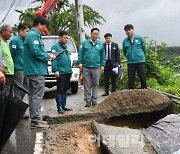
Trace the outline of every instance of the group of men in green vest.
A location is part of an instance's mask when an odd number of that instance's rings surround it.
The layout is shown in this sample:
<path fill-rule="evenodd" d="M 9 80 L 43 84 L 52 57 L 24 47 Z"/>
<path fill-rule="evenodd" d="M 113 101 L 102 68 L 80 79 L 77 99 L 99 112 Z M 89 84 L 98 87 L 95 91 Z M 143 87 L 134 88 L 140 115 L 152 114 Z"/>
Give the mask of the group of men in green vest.
<path fill-rule="evenodd" d="M 13 37 L 8 46 L 7 41 L 12 35 L 12 27 L 8 25 L 3 25 L 0 29 L 0 82 L 3 87 L 2 93 L 7 97 L 12 98 L 15 96 L 22 100 L 24 96 L 24 93 L 14 87 L 14 79 L 21 85 L 28 89 L 29 97 L 29 107 L 31 123 L 31 128 L 45 128 L 49 127 L 46 121 L 43 121 L 41 117 L 41 110 L 44 92 L 45 82 L 45 76 L 47 73 L 47 63 L 50 59 L 52 62 L 52 70 L 57 80 L 57 94 L 56 96 L 57 112 L 61 114 L 72 109 L 66 106 L 67 92 L 68 87 L 72 73 L 70 55 L 66 45 L 68 40 L 68 33 L 65 31 L 60 31 L 59 36 L 59 41 L 51 47 L 51 54 L 46 53 L 43 42 L 40 35 L 47 29 L 48 21 L 43 17 L 36 17 L 33 21 L 33 27 L 30 29 L 28 25 L 21 22 L 18 27 L 18 35 Z M 85 106 L 88 107 L 93 106 L 97 104 L 98 91 L 98 87 L 100 74 L 100 70 L 104 71 L 107 61 L 107 54 L 104 49 L 105 47 L 103 43 L 98 39 L 100 30 L 94 27 L 91 31 L 91 38 L 84 41 L 79 51 L 78 58 L 79 68 L 83 71 L 84 93 Z M 137 71 L 140 78 L 142 88 L 147 88 L 145 74 L 145 54 L 146 50 L 145 43 L 142 37 L 134 35 L 134 27 L 131 25 L 126 25 L 124 29 L 128 37 L 123 40 L 123 51 L 128 60 L 128 89 L 134 89 L 134 80 L 135 72 Z M 63 51 L 57 58 L 56 56 L 58 51 Z M 111 54 L 113 54 L 113 49 L 111 49 Z M 120 65 L 118 60 L 118 64 Z"/>
<path fill-rule="evenodd" d="M 0 32 L 1 52 L 2 53 L 1 57 L 0 64 L 4 61 L 4 65 L 0 65 L 0 81 L 3 86 L 2 92 L 6 97 L 12 98 L 15 96 L 22 100 L 24 96 L 24 93 L 14 87 L 14 79 L 19 83 L 24 86 L 24 83 L 26 83 L 28 89 L 29 95 L 29 107 L 31 123 L 31 128 L 45 128 L 49 127 L 46 121 L 43 121 L 40 114 L 41 110 L 44 92 L 45 82 L 45 77 L 43 76 L 47 74 L 47 64 L 48 60 L 55 60 L 54 65 L 62 66 L 59 63 L 59 59 L 53 54 L 47 54 L 44 47 L 44 44 L 41 39 L 41 35 L 47 27 L 48 21 L 43 17 L 36 17 L 33 21 L 33 28 L 30 29 L 29 26 L 23 23 L 19 24 L 18 29 L 18 35 L 14 36 L 10 42 L 8 47 L 7 41 L 12 35 L 12 27 L 9 25 L 4 25 L 0 28 Z M 65 110 L 72 110 L 66 106 L 66 102 L 62 102 L 59 97 L 60 104 L 58 105 Z M 63 96 L 62 100 L 66 101 L 66 87 L 63 91 Z M 66 47 L 65 43 L 67 43 L 67 41 L 61 43 L 62 47 Z M 65 51 L 62 55 L 64 54 L 70 59 L 68 55 L 67 56 L 68 51 Z M 63 33 L 63 36 L 69 37 L 67 33 Z M 69 74 L 73 73 L 71 69 L 68 73 Z M 55 73 L 56 75 L 58 70 L 57 69 Z M 68 62 L 70 66 L 70 60 Z M 70 79 L 70 77 L 67 78 Z"/>

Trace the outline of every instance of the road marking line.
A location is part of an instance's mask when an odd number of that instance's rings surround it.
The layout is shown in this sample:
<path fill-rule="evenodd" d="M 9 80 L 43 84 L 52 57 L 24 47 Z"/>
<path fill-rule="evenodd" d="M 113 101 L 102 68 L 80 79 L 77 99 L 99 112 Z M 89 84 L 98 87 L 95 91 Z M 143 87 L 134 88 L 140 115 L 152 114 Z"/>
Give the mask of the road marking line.
<path fill-rule="evenodd" d="M 43 150 L 43 134 L 41 131 L 40 133 L 36 133 L 36 137 L 34 150 L 34 154 L 42 154 Z"/>

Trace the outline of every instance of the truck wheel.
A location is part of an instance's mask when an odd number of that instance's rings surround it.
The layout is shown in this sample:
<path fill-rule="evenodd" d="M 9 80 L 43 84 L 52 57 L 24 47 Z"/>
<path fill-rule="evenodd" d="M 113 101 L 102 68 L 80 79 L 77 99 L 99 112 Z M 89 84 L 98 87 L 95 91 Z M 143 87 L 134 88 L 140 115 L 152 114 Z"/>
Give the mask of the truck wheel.
<path fill-rule="evenodd" d="M 71 92 L 74 94 L 76 94 L 78 90 L 78 82 L 72 82 L 71 85 Z"/>

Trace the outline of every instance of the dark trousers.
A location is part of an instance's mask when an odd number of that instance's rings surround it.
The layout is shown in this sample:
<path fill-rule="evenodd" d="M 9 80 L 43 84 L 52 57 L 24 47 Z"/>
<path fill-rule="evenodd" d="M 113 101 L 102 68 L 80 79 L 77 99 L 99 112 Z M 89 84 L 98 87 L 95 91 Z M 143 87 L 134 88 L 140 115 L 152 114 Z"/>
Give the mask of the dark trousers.
<path fill-rule="evenodd" d="M 66 93 L 69 86 L 71 75 L 72 74 L 60 74 L 60 75 L 57 79 L 57 95 L 62 95 L 60 94 Z"/>
<path fill-rule="evenodd" d="M 111 61 L 107 60 L 106 63 L 105 69 L 104 72 L 104 76 L 105 90 L 106 93 L 110 93 L 109 92 L 110 79 L 111 79 L 111 83 L 112 87 L 111 92 L 115 92 L 116 90 L 117 75 L 116 75 L 113 73 L 112 72 L 113 67 Z"/>
<path fill-rule="evenodd" d="M 142 89 L 146 89 L 147 87 L 145 72 L 145 63 L 136 63 L 134 64 L 128 64 L 128 89 L 134 89 L 135 87 L 135 83 L 134 85 L 135 80 L 135 76 L 136 70 L 141 83 L 141 87 Z"/>

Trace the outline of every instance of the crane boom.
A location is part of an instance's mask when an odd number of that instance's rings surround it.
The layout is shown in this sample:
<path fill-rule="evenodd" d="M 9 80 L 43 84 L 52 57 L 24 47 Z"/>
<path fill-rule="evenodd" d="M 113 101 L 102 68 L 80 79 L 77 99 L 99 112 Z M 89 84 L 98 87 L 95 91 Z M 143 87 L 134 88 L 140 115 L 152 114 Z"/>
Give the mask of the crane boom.
<path fill-rule="evenodd" d="M 45 4 L 36 12 L 36 16 L 44 16 L 47 20 L 48 18 L 49 13 L 51 13 L 57 6 L 61 1 L 62 3 L 62 0 L 47 0 Z"/>
<path fill-rule="evenodd" d="M 45 4 L 37 11 L 35 15 L 37 16 L 35 17 L 40 16 L 42 16 L 46 18 L 47 20 L 48 18 L 49 13 L 51 13 L 56 7 L 57 9 L 57 6 L 58 4 L 63 2 L 63 0 L 47 0 Z M 50 35 L 50 31 L 49 33 L 48 29 L 45 29 L 44 33 L 42 34 L 45 35 Z"/>

